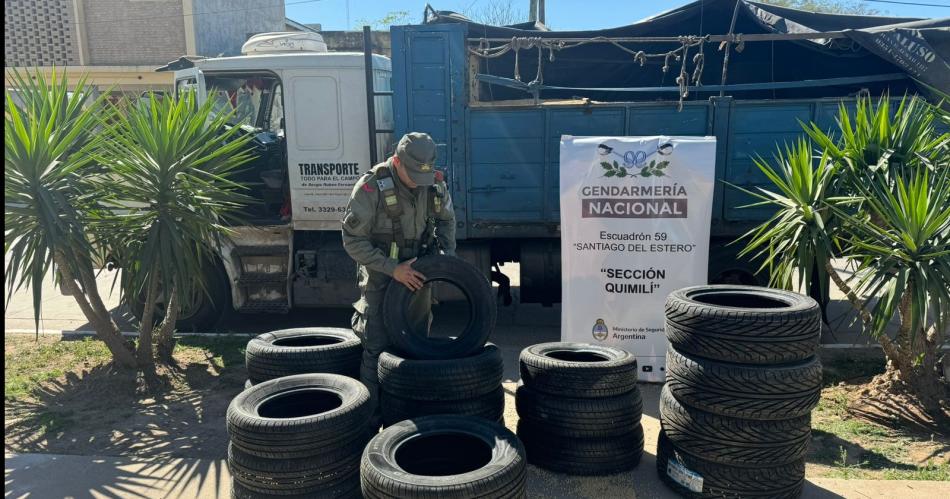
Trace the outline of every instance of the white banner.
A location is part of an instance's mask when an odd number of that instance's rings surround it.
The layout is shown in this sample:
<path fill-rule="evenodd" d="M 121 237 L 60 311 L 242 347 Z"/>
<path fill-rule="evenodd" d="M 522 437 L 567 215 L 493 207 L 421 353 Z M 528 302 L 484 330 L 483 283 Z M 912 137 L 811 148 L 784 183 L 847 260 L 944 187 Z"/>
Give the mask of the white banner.
<path fill-rule="evenodd" d="M 622 348 L 637 355 L 641 381 L 663 382 L 665 374 L 664 302 L 667 295 L 678 288 L 707 282 L 712 201 L 714 189 L 716 145 L 714 137 L 582 137 L 562 136 L 560 146 L 560 198 L 562 277 L 562 340 L 610 345 Z"/>

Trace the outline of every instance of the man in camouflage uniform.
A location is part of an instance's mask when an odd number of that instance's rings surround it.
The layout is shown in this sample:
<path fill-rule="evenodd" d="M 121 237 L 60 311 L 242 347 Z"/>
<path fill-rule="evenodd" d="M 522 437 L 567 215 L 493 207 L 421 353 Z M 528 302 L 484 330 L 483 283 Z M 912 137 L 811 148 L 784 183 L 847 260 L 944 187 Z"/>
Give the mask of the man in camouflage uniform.
<path fill-rule="evenodd" d="M 361 293 L 352 321 L 353 331 L 362 338 L 363 350 L 360 379 L 370 391 L 371 403 L 378 418 L 379 386 L 377 376 L 378 359 L 389 343 L 382 316 L 382 304 L 385 291 L 392 279 L 416 292 L 410 307 L 410 317 L 417 331 L 427 331 L 430 321 L 431 293 L 423 285 L 426 277 L 412 268 L 412 264 L 423 250 L 423 246 L 432 247 L 433 243 L 446 254 L 455 254 L 455 219 L 450 196 L 441 173 L 435 170 L 436 145 L 425 133 L 409 133 L 402 137 L 393 156 L 363 175 L 354 186 L 343 220 L 342 236 L 344 249 L 358 263 L 358 283 Z"/>

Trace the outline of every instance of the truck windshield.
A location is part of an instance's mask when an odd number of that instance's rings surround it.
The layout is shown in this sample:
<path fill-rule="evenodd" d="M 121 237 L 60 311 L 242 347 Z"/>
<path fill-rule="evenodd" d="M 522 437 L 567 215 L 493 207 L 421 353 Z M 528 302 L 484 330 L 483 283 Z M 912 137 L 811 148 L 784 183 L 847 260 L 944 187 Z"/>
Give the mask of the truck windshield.
<path fill-rule="evenodd" d="M 276 77 L 265 75 L 207 75 L 205 79 L 209 95 L 216 95 L 219 112 L 228 112 L 235 111 L 228 123 L 234 125 L 247 125 L 256 128 L 270 128 L 271 110 L 275 87 L 279 84 Z"/>

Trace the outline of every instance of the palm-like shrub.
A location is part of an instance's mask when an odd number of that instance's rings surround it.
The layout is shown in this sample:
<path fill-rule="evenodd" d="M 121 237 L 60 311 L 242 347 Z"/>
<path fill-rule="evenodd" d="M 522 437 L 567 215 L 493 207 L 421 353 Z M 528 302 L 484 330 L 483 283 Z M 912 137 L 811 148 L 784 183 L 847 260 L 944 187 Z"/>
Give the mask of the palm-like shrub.
<path fill-rule="evenodd" d="M 125 270 L 122 287 L 126 300 L 144 297 L 145 305 L 138 348 L 139 362 L 152 359 L 152 340 L 156 305 L 160 300 L 164 304 L 163 317 L 156 336 L 163 357 L 169 357 L 173 348 L 172 333 L 184 297 L 203 291 L 202 266 L 211 260 L 228 228 L 229 219 L 249 199 L 241 192 L 244 188 L 228 179 L 236 169 L 252 158 L 246 144 L 252 137 L 226 124 L 230 114 L 216 114 L 213 97 L 198 105 L 194 92 L 188 92 L 176 99 L 148 96 L 148 105 L 128 106 L 110 129 L 97 157 L 109 173 L 99 178 L 98 192 L 110 192 L 108 199 L 113 212 L 109 240 L 112 253 Z"/>
<path fill-rule="evenodd" d="M 816 152 L 804 139 L 794 147 L 778 152 L 774 166 L 760 159 L 756 163 L 776 187 L 749 193 L 778 209 L 772 218 L 744 236 L 747 240 L 744 252 L 761 257 L 774 285 L 789 288 L 795 275 L 807 285 L 814 265 L 822 270 L 857 310 L 866 329 L 881 345 L 887 358 L 887 371 L 878 381 L 888 389 L 913 392 L 928 412 L 938 418 L 947 418 L 950 386 L 940 370 L 940 348 L 947 340 L 947 328 L 950 317 L 950 136 L 935 129 L 937 120 L 947 121 L 947 113 L 915 97 L 906 98 L 893 110 L 886 96 L 876 103 L 869 98 L 859 99 L 854 117 L 841 105 L 836 133 L 826 133 L 813 123 L 804 128 L 817 147 Z M 832 257 L 845 259 L 855 271 L 851 277 L 842 277 L 831 264 Z M 895 334 L 888 334 L 887 325 L 897 317 L 899 325 Z"/>
<path fill-rule="evenodd" d="M 48 82 L 42 75 L 19 74 L 15 72 L 10 83 L 14 90 L 5 92 L 5 243 L 7 296 L 24 285 L 31 287 L 37 328 L 40 319 L 44 277 L 51 271 L 60 274 L 56 284 L 73 296 L 98 335 L 108 346 L 117 364 L 129 368 L 136 364 L 134 356 L 102 301 L 96 284 L 95 269 L 104 254 L 104 248 L 96 238 L 95 223 L 100 207 L 94 180 L 100 168 L 93 162 L 91 152 L 102 145 L 104 136 L 96 132 L 103 110 L 103 99 L 94 97 L 82 79 L 70 93 L 66 78 L 54 72 Z"/>
<path fill-rule="evenodd" d="M 60 276 L 55 283 L 73 296 L 99 337 L 107 344 L 117 365 L 124 367 L 150 366 L 153 362 L 153 317 L 160 295 L 165 299 L 164 317 L 157 334 L 163 356 L 170 356 L 173 347 L 172 334 L 182 296 L 201 291 L 201 267 L 217 248 L 220 238 L 228 233 L 228 217 L 248 199 L 240 192 L 243 188 L 228 179 L 233 171 L 251 158 L 246 144 L 252 137 L 227 124 L 228 115 L 215 115 L 213 98 L 199 105 L 193 93 L 177 99 L 149 98 L 149 106 L 108 106 L 102 98 L 95 99 L 83 79 L 69 92 L 66 78 L 54 73 L 49 82 L 40 74 L 22 76 L 16 72 L 6 95 L 5 124 L 5 276 L 8 296 L 25 285 L 32 289 L 37 330 L 41 313 L 43 280 L 52 272 Z M 136 352 L 123 337 L 102 300 L 96 282 L 96 271 L 109 257 L 123 268 L 122 290 L 126 299 L 144 294 L 146 305 Z"/>

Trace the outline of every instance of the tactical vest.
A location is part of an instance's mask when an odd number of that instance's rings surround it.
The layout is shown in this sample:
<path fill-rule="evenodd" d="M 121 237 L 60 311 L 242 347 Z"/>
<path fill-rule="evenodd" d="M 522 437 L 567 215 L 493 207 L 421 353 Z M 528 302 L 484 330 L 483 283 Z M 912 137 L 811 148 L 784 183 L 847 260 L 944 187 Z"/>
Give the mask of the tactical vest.
<path fill-rule="evenodd" d="M 436 170 L 435 175 L 436 184 L 428 187 L 428 202 L 429 212 L 426 218 L 426 224 L 421 245 L 417 239 L 407 240 L 401 225 L 401 216 L 404 210 L 398 199 L 395 183 L 391 169 L 387 166 L 381 166 L 376 169 L 376 182 L 381 194 L 386 215 L 392 221 L 392 237 L 388 252 L 388 257 L 394 260 L 408 259 L 419 256 L 427 251 L 429 246 L 437 243 L 434 236 L 435 219 L 442 211 L 445 195 L 444 177 L 441 171 Z"/>

